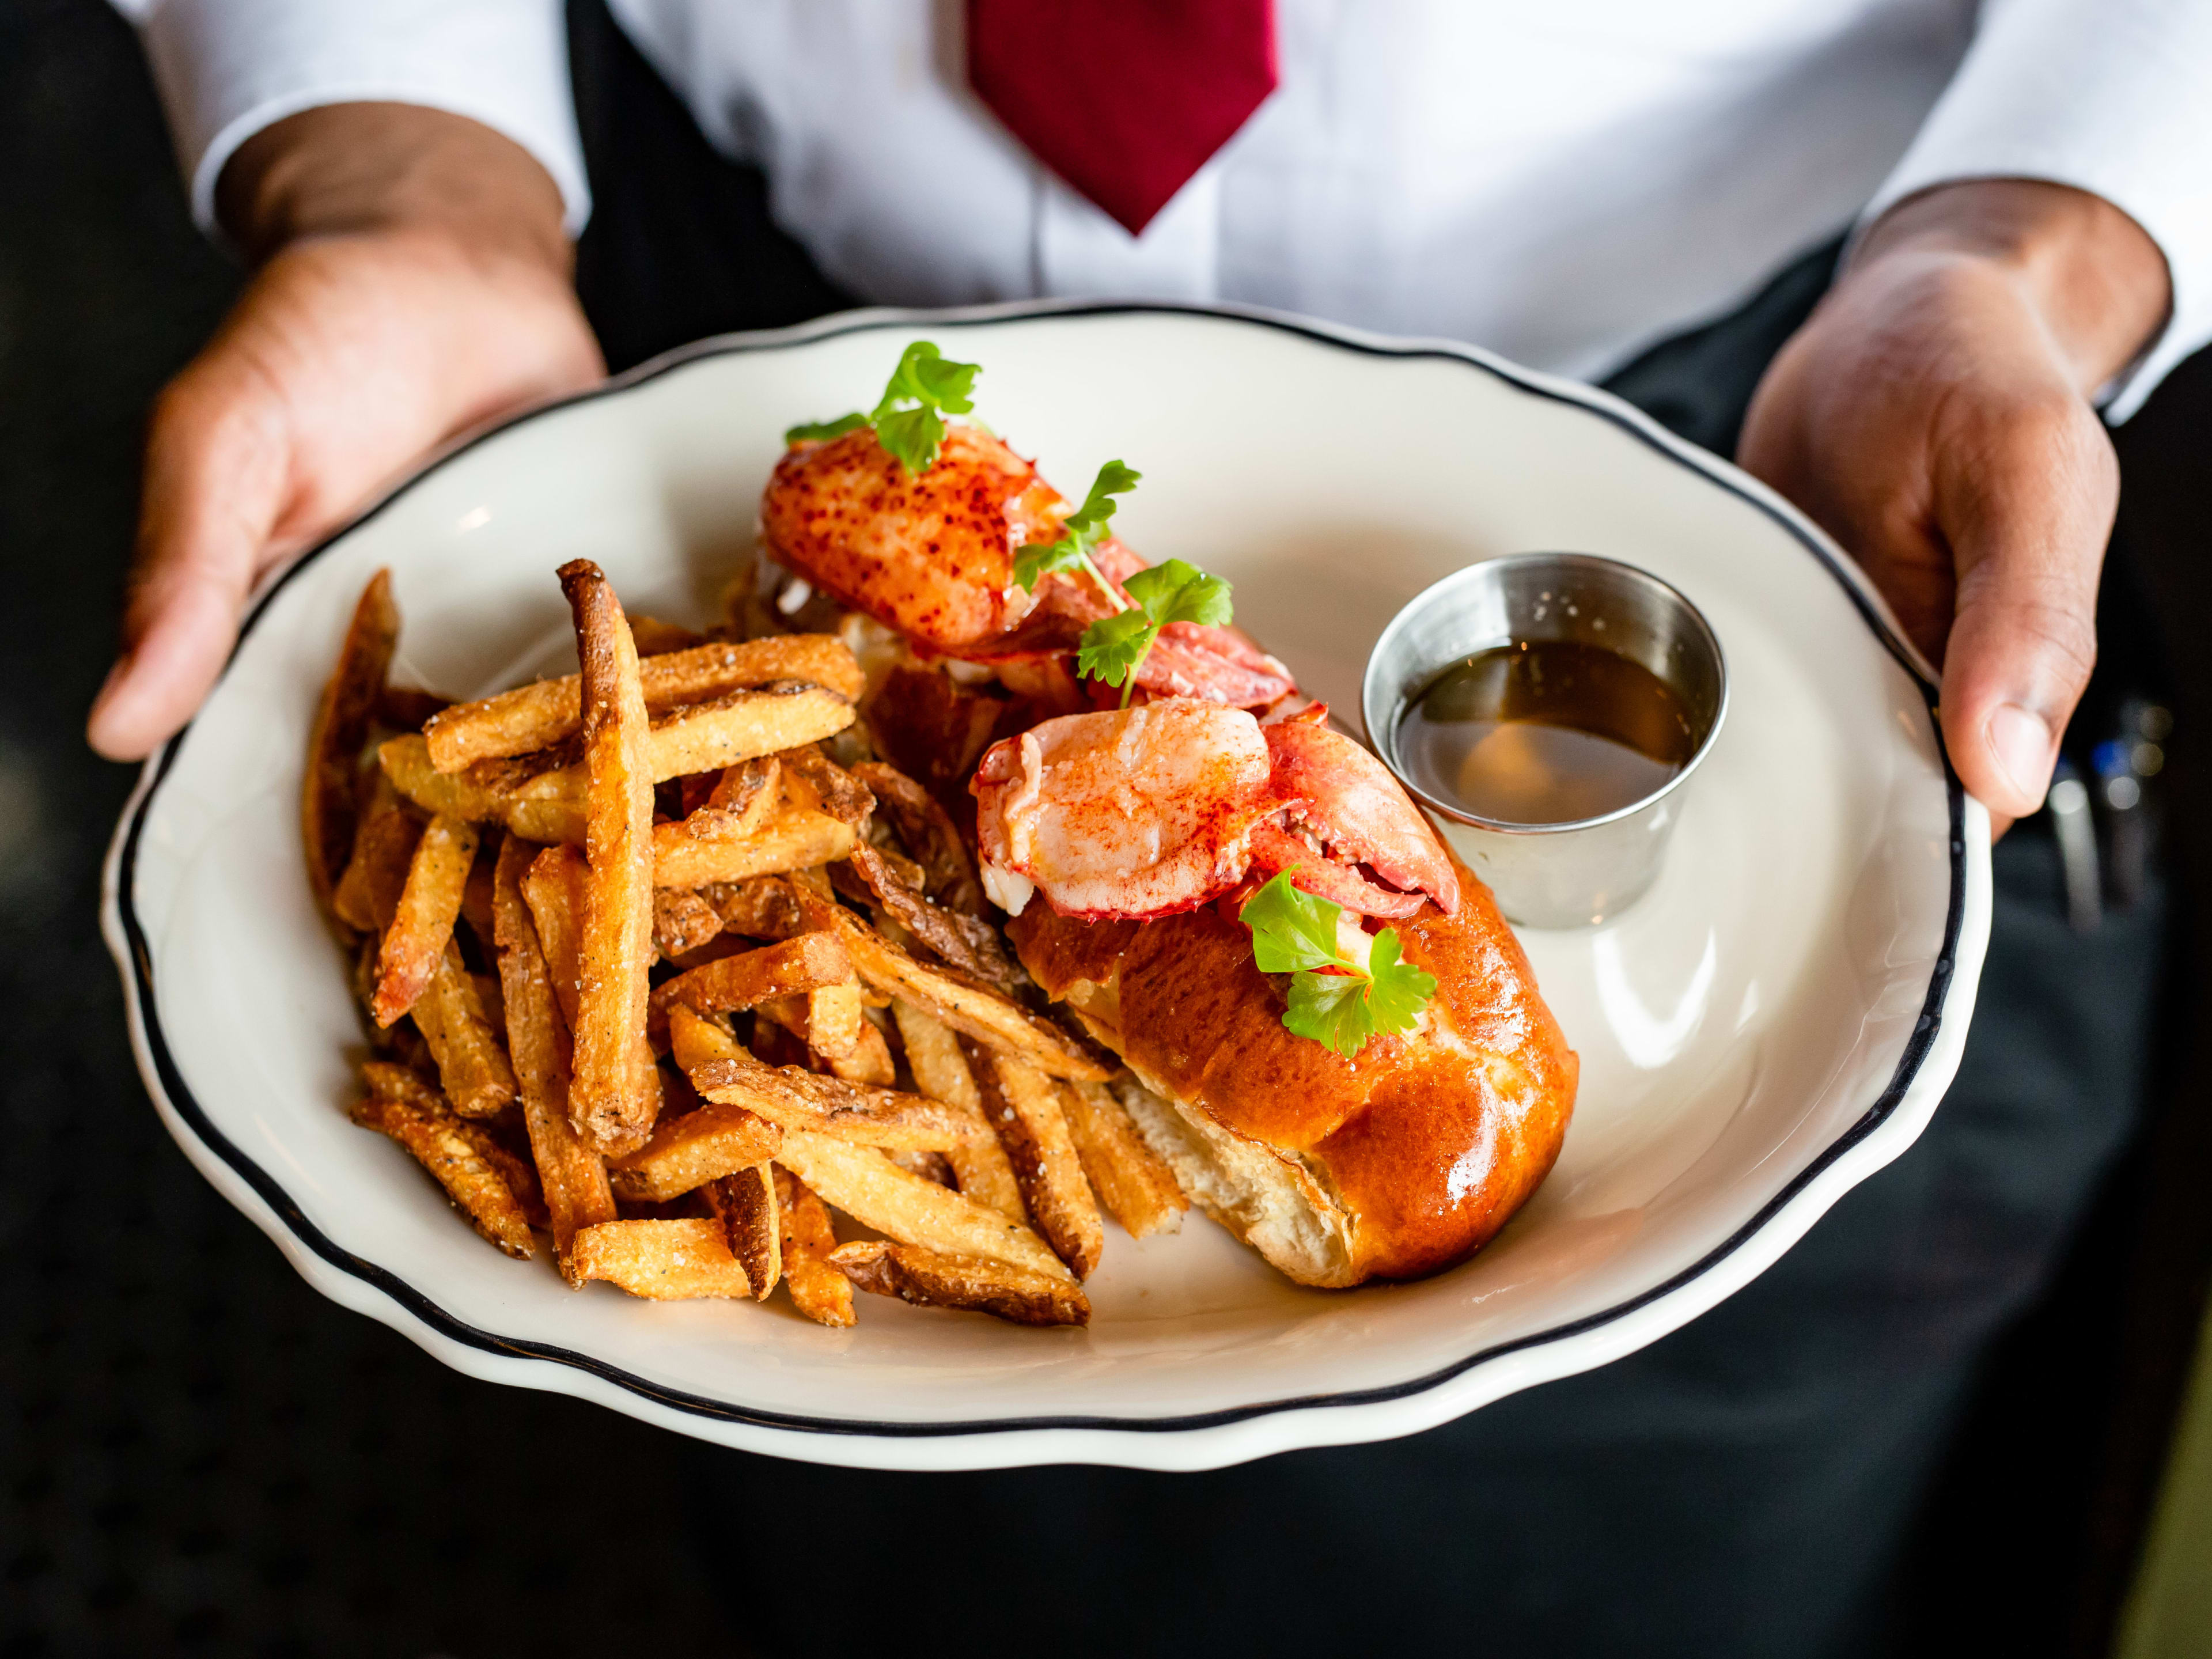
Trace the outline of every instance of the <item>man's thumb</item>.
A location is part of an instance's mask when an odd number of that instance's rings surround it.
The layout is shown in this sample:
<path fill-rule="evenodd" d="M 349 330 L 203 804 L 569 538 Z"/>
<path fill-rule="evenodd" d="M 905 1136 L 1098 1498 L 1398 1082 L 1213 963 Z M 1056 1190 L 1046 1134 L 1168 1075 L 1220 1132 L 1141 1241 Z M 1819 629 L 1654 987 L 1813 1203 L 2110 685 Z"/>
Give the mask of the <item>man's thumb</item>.
<path fill-rule="evenodd" d="M 2096 654 L 2094 599 L 2118 487 L 2107 467 L 2069 465 L 2050 448 L 2039 445 L 2032 466 L 1990 468 L 1976 493 L 1978 510 L 1942 526 L 1958 556 L 1956 612 L 1945 648 L 1941 717 L 1951 757 L 1966 788 L 2002 818 L 2022 817 L 2040 808 L 2048 788 L 2060 738 L 2088 680 Z M 2111 453 L 2100 427 L 2094 435 L 2106 459 Z"/>
<path fill-rule="evenodd" d="M 140 544 L 125 618 L 123 650 L 88 714 L 87 732 L 90 745 L 112 759 L 135 759 L 149 752 L 188 719 L 223 666 L 235 635 L 239 616 L 282 504 L 289 459 L 279 415 L 252 379 L 204 363 L 189 370 L 158 401 L 149 434 Z"/>

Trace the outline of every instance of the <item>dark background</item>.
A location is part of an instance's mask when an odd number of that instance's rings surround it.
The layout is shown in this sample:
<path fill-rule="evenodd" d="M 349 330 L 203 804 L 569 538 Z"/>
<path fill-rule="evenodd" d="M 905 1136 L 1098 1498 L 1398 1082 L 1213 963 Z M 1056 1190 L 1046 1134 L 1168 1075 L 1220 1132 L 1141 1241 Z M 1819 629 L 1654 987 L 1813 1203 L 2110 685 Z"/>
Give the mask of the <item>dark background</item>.
<path fill-rule="evenodd" d="M 0 1659 L 42 1653 L 742 1654 L 745 1622 L 721 1601 L 757 1588 L 694 1551 L 684 1515 L 691 1444 L 561 1397 L 477 1383 L 442 1369 L 393 1333 L 322 1300 L 186 1165 L 143 1097 L 128 1049 L 116 976 L 97 930 L 100 859 L 133 776 L 82 746 L 82 715 L 106 668 L 135 513 L 137 450 L 148 399 L 215 326 L 241 277 L 192 230 L 147 76 L 128 28 L 100 0 L 13 0 L 0 15 Z M 2193 1339 L 2212 1240 L 2212 1128 L 2203 1109 L 2204 979 L 2185 949 L 2172 992 L 2174 1044 L 2150 1121 L 2038 1306 L 1992 1358 L 1898 1587 L 1904 1652 L 2101 1653 L 2134 1556 Z M 2212 616 L 2203 520 L 2212 372 L 2200 358 L 2124 431 L 2124 541 L 2164 617 Z M 773 246 L 725 267 L 722 289 L 598 319 L 616 368 L 736 318 L 767 325 L 836 304 L 795 252 Z M 650 93 L 629 118 L 663 125 L 649 136 L 609 125 L 596 77 L 640 75 L 594 7 L 578 7 L 584 118 L 598 158 L 687 142 L 672 102 Z M 660 193 L 701 189 L 660 169 L 608 190 L 580 258 L 585 289 L 650 288 L 623 227 Z M 2172 779 L 2184 900 L 2202 888 L 2202 784 L 2189 743 L 2206 692 L 2201 641 L 2172 653 L 2182 726 Z M 757 221 L 757 185 L 702 158 L 712 219 Z M 927 1587 L 855 1586 L 856 1594 L 911 1594 L 928 1618 Z M 1079 1648 L 1079 1622 L 1052 1644 Z"/>

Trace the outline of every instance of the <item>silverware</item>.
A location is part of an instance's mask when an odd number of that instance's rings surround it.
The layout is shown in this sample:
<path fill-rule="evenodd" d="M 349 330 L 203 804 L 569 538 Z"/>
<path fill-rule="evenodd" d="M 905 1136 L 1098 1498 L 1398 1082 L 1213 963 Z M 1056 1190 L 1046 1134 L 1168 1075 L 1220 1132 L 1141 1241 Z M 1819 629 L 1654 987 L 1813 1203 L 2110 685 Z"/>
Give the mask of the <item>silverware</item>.
<path fill-rule="evenodd" d="M 1425 589 L 1399 612 L 1376 641 L 1367 663 L 1361 700 L 1367 733 L 1376 751 L 1515 921 L 1542 928 L 1589 925 L 1616 915 L 1645 891 L 1658 874 L 1689 782 L 1723 724 L 1728 698 L 1726 668 L 1718 641 L 1703 617 L 1679 592 L 1650 574 L 1613 559 L 1578 553 L 1534 552 L 1491 558 L 1462 569 Z M 1514 643 L 1571 641 L 1610 649 L 1643 665 L 1676 694 L 1691 721 L 1692 757 L 1671 779 L 1643 799 L 1602 816 L 1557 823 L 1526 824 L 1485 817 L 1419 787 L 1400 760 L 1399 732 L 1407 708 L 1441 674 L 1480 652 Z"/>
<path fill-rule="evenodd" d="M 2060 854 L 2069 926 L 2078 934 L 2095 932 L 2102 921 L 2100 862 L 2088 790 L 2071 763 L 2062 757 L 2057 763 L 2046 801 Z"/>

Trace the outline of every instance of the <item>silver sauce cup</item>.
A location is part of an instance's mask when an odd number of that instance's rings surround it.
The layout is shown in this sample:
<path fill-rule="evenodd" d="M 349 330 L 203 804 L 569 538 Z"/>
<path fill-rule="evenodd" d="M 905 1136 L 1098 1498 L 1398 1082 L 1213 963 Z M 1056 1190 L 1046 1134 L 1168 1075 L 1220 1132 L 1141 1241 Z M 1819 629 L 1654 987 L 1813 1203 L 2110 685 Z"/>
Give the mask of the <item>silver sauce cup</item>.
<path fill-rule="evenodd" d="M 1701 614 L 1674 587 L 1632 565 L 1589 554 L 1535 552 L 1496 557 L 1468 567 L 1430 586 L 1402 609 L 1381 635 L 1368 659 L 1363 686 L 1363 714 L 1370 741 L 1408 792 L 1428 811 L 1455 851 L 1489 887 L 1509 920 L 1540 928 L 1590 925 L 1616 915 L 1647 890 L 1658 874 L 1689 783 L 1722 727 L 1728 702 L 1727 670 L 1717 640 Z M 1511 644 L 1572 641 L 1614 651 L 1649 669 L 1679 697 L 1690 721 L 1692 751 L 1686 764 L 1654 793 L 1607 814 L 1571 822 L 1531 824 L 1489 819 L 1420 787 L 1401 761 L 1398 736 L 1407 708 L 1440 675 L 1480 652 Z"/>

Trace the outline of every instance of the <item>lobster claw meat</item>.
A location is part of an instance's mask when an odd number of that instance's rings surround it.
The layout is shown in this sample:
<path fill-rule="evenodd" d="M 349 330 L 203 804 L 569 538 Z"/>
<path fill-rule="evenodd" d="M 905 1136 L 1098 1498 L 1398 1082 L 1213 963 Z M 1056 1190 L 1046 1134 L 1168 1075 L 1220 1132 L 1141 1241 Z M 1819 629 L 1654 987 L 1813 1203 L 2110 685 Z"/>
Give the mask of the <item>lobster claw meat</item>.
<path fill-rule="evenodd" d="M 1288 869 L 1293 884 L 1364 915 L 1405 919 L 1432 900 L 1446 915 L 1458 908 L 1457 878 L 1432 829 L 1379 761 L 1310 715 L 1263 727 L 1249 712 L 1199 699 L 1167 697 L 1127 709 L 1058 717 L 993 745 L 973 779 L 985 889 L 1000 907 L 1018 915 L 1036 891 L 1060 915 L 1086 919 L 1149 919 L 1199 908 L 1254 877 Z"/>
<path fill-rule="evenodd" d="M 1033 467 L 999 439 L 969 424 L 948 426 L 937 462 L 918 477 L 908 473 L 865 427 L 828 441 L 793 444 L 778 464 L 762 502 L 762 532 L 768 552 L 786 568 L 903 636 L 919 654 L 993 665 L 1075 654 L 1085 628 L 1131 602 L 1120 585 L 1146 562 L 1120 541 L 1109 538 L 1093 550 L 1093 562 L 1115 590 L 1112 601 L 1086 574 L 1047 572 L 1030 592 L 1013 580 L 1019 549 L 1059 539 L 1069 506 Z M 1228 629 L 1177 622 L 1168 625 L 1137 672 L 1137 687 L 1152 697 L 1194 696 L 1243 708 L 1267 708 L 1297 690 L 1285 666 Z"/>
<path fill-rule="evenodd" d="M 1430 824 L 1381 761 L 1358 743 L 1325 726 L 1326 706 L 1316 704 L 1299 717 L 1263 728 L 1272 762 L 1271 783 L 1277 798 L 1286 803 L 1286 842 L 1304 829 L 1326 848 L 1329 868 L 1365 866 L 1396 894 L 1347 869 L 1364 890 L 1358 900 L 1300 879 L 1309 865 L 1292 874 L 1292 884 L 1366 914 L 1404 917 L 1418 912 L 1423 893 L 1431 896 L 1447 915 L 1457 911 L 1457 875 Z M 1255 848 L 1255 859 L 1267 872 L 1287 866 L 1270 860 L 1281 856 L 1271 838 L 1264 850 Z"/>

